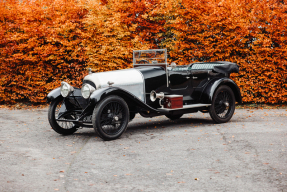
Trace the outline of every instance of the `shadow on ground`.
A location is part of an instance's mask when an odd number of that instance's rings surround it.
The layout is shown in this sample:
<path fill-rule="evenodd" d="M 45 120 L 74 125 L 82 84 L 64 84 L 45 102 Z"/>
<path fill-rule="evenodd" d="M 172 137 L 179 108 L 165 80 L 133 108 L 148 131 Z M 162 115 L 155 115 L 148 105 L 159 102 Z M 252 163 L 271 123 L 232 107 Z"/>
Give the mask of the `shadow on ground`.
<path fill-rule="evenodd" d="M 133 134 L 141 134 L 147 132 L 147 131 L 152 132 L 154 131 L 157 132 L 160 130 L 164 130 L 168 131 L 175 128 L 178 129 L 182 128 L 187 129 L 193 129 L 203 127 L 205 127 L 209 125 L 213 125 L 215 124 L 213 120 L 209 119 L 193 118 L 186 118 L 184 117 L 177 120 L 170 120 L 163 117 L 157 118 L 144 118 L 144 119 L 140 117 L 140 121 L 136 118 L 128 124 L 128 128 L 124 134 L 132 133 Z M 93 128 L 82 128 L 72 135 L 62 136 L 66 138 L 69 137 L 79 136 L 90 137 L 97 136 Z"/>

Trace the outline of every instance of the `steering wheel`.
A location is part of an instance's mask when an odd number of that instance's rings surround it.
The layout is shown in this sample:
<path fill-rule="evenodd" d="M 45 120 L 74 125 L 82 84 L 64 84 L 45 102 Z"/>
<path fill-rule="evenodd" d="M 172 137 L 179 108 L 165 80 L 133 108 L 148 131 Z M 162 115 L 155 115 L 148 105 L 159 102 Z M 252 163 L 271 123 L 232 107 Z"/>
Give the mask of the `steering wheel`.
<path fill-rule="evenodd" d="M 150 63 L 146 60 L 141 60 L 140 59 L 139 64 L 148 64 Z"/>

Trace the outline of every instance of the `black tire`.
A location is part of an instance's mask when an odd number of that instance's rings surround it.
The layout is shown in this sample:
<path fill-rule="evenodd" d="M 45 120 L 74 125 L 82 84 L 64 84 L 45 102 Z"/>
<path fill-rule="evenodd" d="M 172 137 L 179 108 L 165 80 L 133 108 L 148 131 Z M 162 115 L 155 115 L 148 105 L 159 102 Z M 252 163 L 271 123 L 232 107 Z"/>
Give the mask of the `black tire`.
<path fill-rule="evenodd" d="M 176 120 L 182 117 L 183 115 L 184 114 L 181 114 L 177 115 L 164 115 L 171 120 Z"/>
<path fill-rule="evenodd" d="M 48 114 L 48 119 L 51 126 L 54 131 L 60 134 L 64 135 L 68 135 L 72 134 L 77 131 L 78 126 L 77 126 L 73 123 L 72 122 L 56 121 L 56 118 L 64 100 L 63 97 L 58 97 L 52 101 L 49 107 Z M 70 115 L 67 117 L 63 117 L 60 119 L 76 119 L 72 116 Z"/>
<path fill-rule="evenodd" d="M 217 123 L 224 123 L 229 121 L 232 117 L 234 113 L 235 109 L 235 97 L 233 92 L 230 87 L 226 86 L 227 85 L 222 85 L 216 90 L 213 96 L 212 103 L 212 104 L 209 108 L 209 113 L 212 119 Z"/>
<path fill-rule="evenodd" d="M 113 95 L 105 98 L 99 103 L 96 106 L 93 112 L 92 119 L 93 126 L 96 132 L 102 139 L 107 140 L 113 140 L 118 138 L 126 131 L 128 123 L 130 118 L 128 105 L 126 103 L 122 98 L 118 96 Z"/>

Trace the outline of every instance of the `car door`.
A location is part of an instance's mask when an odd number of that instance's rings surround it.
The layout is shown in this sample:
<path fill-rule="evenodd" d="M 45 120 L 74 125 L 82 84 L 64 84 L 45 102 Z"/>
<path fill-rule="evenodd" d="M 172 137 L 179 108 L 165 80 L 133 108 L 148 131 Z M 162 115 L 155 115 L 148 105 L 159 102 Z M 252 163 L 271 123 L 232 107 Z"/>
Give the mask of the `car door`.
<path fill-rule="evenodd" d="M 192 83 L 191 82 L 191 76 L 190 72 L 185 69 L 186 70 L 170 71 L 169 74 L 169 86 L 170 92 L 169 94 L 183 95 L 183 100 L 184 104 L 188 104 L 189 103 L 193 100 L 191 96 L 193 91 Z"/>
<path fill-rule="evenodd" d="M 198 88 L 204 86 L 205 84 L 208 80 L 208 70 L 192 70 L 191 69 L 190 74 L 193 89 L 194 88 Z"/>
<path fill-rule="evenodd" d="M 174 90 L 183 89 L 187 89 L 189 85 L 189 80 L 190 78 L 188 72 L 185 70 L 181 71 L 171 71 L 169 74 L 169 83 L 170 89 Z"/>

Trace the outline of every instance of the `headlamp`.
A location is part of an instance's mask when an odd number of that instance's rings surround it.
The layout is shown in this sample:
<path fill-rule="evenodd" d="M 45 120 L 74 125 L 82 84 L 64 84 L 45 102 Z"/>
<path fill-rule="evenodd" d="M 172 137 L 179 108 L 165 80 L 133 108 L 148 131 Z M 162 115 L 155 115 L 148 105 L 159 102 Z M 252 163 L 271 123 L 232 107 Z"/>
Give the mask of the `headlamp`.
<path fill-rule="evenodd" d="M 72 86 L 65 82 L 61 82 L 61 95 L 64 97 L 66 97 L 70 95 L 71 93 L 72 91 L 73 93 L 74 89 Z"/>
<path fill-rule="evenodd" d="M 82 96 L 86 99 L 88 99 L 90 96 L 95 90 L 96 89 L 92 86 L 88 84 L 84 84 L 82 88 L 81 89 Z"/>

